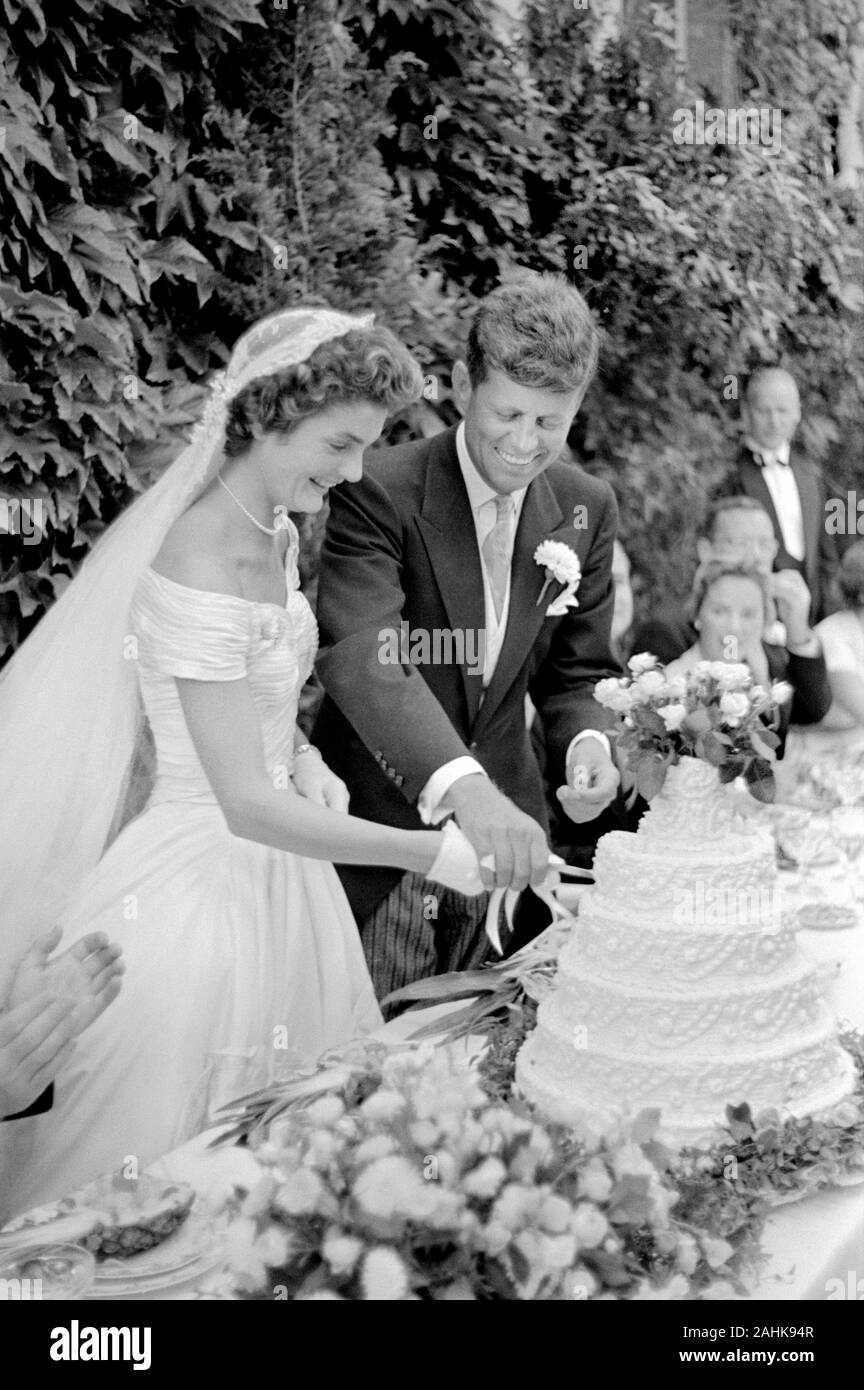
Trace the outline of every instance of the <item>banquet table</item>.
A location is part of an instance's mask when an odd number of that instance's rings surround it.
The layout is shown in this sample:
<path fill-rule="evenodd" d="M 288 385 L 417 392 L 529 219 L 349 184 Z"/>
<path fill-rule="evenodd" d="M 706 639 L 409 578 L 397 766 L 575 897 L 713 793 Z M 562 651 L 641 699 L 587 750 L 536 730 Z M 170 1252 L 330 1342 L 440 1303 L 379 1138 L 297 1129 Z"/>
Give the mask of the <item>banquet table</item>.
<path fill-rule="evenodd" d="M 815 1301 L 854 1296 L 859 1270 L 864 1271 L 864 1184 L 852 1187 L 826 1190 L 804 1200 L 778 1208 L 768 1221 L 762 1244 L 769 1262 L 751 1296 L 758 1300 Z M 256 1180 L 258 1170 L 253 1155 L 243 1147 L 207 1148 L 219 1131 L 211 1129 L 160 1160 L 149 1171 L 172 1181 L 189 1181 L 199 1195 L 217 1204 L 236 1187 L 247 1187 Z M 827 992 L 839 1020 L 864 1030 L 864 920 L 855 927 L 840 931 L 801 931 L 801 945 L 822 968 Z M 180 1300 L 201 1297 L 209 1281 L 198 1279 L 150 1294 L 146 1298 Z M 402 1042 L 417 1025 L 417 1014 L 404 1014 L 380 1030 L 380 1037 Z M 453 1046 L 455 1056 L 468 1066 L 479 1048 L 479 1040 L 467 1039 Z M 435 1016 L 430 1009 L 422 1014 L 424 1022 Z M 436 1012 L 443 1015 L 449 1006 L 438 1006 Z"/>
<path fill-rule="evenodd" d="M 778 1208 L 768 1220 L 761 1245 L 769 1260 L 751 1297 L 765 1300 L 808 1301 L 857 1296 L 857 1270 L 864 1271 L 864 1186 L 824 1190 L 811 1197 Z M 148 1172 L 169 1182 L 188 1182 L 205 1210 L 217 1210 L 236 1188 L 249 1188 L 260 1174 L 253 1154 L 246 1148 L 234 1146 L 209 1147 L 221 1130 L 212 1128 L 152 1164 Z M 801 945 L 819 967 L 828 998 L 839 1021 L 864 1031 L 864 913 L 860 911 L 856 925 L 834 930 L 805 930 L 798 933 Z M 187 1300 L 218 1295 L 221 1244 L 214 1242 L 215 1257 L 184 1279 L 145 1293 L 112 1294 L 113 1301 Z M 417 1027 L 464 1005 L 464 999 L 457 1004 L 443 1004 L 419 1013 L 409 1012 L 383 1026 L 376 1036 L 393 1043 L 405 1041 Z M 482 1039 L 470 1038 L 447 1044 L 457 1064 L 470 1066 L 482 1047 Z M 584 888 L 573 885 L 559 889 L 559 896 L 572 910 Z"/>

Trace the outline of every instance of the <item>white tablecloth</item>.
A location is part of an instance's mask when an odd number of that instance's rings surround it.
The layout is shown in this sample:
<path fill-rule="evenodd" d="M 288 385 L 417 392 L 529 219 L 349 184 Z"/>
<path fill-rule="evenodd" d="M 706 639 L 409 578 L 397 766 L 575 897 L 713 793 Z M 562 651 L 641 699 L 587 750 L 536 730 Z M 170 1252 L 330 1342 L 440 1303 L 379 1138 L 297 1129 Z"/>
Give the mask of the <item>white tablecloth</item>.
<path fill-rule="evenodd" d="M 769 1219 L 763 1243 L 770 1256 L 770 1264 L 756 1294 L 758 1298 L 792 1300 L 824 1300 L 833 1290 L 828 1281 L 840 1278 L 846 1286 L 848 1272 L 859 1270 L 864 1277 L 864 1185 L 850 1188 L 826 1190 L 802 1202 L 782 1207 Z M 831 972 L 827 992 L 838 1018 L 864 1032 L 864 923 L 841 932 L 801 932 L 800 941 L 805 950 Z"/>

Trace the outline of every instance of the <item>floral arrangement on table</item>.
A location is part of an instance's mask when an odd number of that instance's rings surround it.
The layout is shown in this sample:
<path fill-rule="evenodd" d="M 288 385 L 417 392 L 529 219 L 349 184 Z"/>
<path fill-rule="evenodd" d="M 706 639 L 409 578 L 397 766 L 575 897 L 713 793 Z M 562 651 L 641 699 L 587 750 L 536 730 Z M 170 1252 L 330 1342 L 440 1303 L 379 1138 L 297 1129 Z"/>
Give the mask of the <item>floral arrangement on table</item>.
<path fill-rule="evenodd" d="M 588 1152 L 569 1132 L 540 1122 L 526 1108 L 490 1100 L 474 1072 L 429 1045 L 393 1047 L 354 1043 L 334 1066 L 322 1067 L 301 1102 L 272 1124 L 255 1153 L 262 1173 L 255 1187 L 234 1199 L 229 1244 L 232 1289 L 243 1297 L 294 1300 L 548 1300 L 733 1298 L 744 1289 L 740 1278 L 758 1253 L 753 1240 L 730 1242 L 676 1217 L 679 1194 L 666 1174 L 670 1155 L 653 1138 L 658 1116 L 647 1112 L 615 1134 L 601 1152 Z"/>
<path fill-rule="evenodd" d="M 230 1199 L 228 1284 L 217 1281 L 216 1293 L 260 1299 L 552 1300 L 733 1298 L 748 1291 L 765 1260 L 759 1241 L 771 1207 L 830 1186 L 864 1179 L 864 1037 L 848 1032 L 841 1040 L 856 1062 L 856 1091 L 826 1116 L 784 1120 L 772 1111 L 753 1117 L 748 1106 L 730 1107 L 714 1146 L 671 1153 L 655 1140 L 658 1114 L 648 1110 L 589 1146 L 569 1131 L 547 1123 L 511 1094 L 516 1054 L 535 1018 L 532 1000 L 506 1022 L 492 1027 L 483 1057 L 474 1072 L 429 1045 L 354 1043 L 323 1059 L 316 1070 L 238 1102 L 231 1115 L 237 1126 L 224 1140 L 250 1134 L 262 1175 L 255 1187 Z"/>
<path fill-rule="evenodd" d="M 749 667 L 743 663 L 701 661 L 687 674 L 668 676 L 654 655 L 643 653 L 629 658 L 629 676 L 603 679 L 595 685 L 594 698 L 620 717 L 620 726 L 614 733 L 617 751 L 634 778 L 633 792 L 651 800 L 664 786 L 668 768 L 687 755 L 700 759 L 718 768 L 720 782 L 729 783 L 742 775 L 753 797 L 761 801 L 774 800 L 773 764 L 779 740 L 776 729 L 780 705 L 792 695 L 786 682 L 775 682 L 769 690 L 755 683 Z"/>

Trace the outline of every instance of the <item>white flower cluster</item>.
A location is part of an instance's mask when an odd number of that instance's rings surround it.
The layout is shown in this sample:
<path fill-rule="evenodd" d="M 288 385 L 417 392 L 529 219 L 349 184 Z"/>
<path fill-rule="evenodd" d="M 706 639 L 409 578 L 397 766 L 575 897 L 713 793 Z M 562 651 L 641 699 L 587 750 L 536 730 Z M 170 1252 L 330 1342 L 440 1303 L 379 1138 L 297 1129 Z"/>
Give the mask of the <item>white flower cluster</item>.
<path fill-rule="evenodd" d="M 289 1296 L 298 1299 L 476 1299 L 481 1270 L 493 1261 L 522 1299 L 584 1299 L 605 1296 L 604 1270 L 629 1268 L 620 1216 L 613 1220 L 615 1203 L 637 1183 L 644 1194 L 638 1225 L 662 1236 L 668 1268 L 690 1275 L 709 1254 L 669 1220 L 678 1195 L 626 1130 L 613 1137 L 609 1150 L 583 1156 L 574 1173 L 572 1151 L 562 1160 L 550 1131 L 528 1116 L 488 1100 L 473 1072 L 454 1063 L 446 1050 L 424 1047 L 395 1050 L 376 1065 L 378 1087 L 350 1111 L 339 1097 L 330 1094 L 283 1120 L 257 1154 L 263 1176 L 246 1198 L 231 1230 L 230 1257 L 236 1288 L 258 1292 L 274 1286 L 296 1259 L 304 1275 Z M 423 1248 L 451 1248 L 444 1281 L 422 1263 Z M 648 1297 L 654 1285 L 629 1278 L 634 1297 Z"/>
<path fill-rule="evenodd" d="M 638 707 L 652 704 L 669 733 L 680 729 L 688 713 L 706 700 L 708 682 L 713 683 L 719 693 L 718 706 L 724 717 L 723 724 L 730 729 L 736 728 L 752 713 L 757 713 L 792 699 L 792 688 L 785 682 L 774 682 L 769 692 L 754 683 L 750 668 L 743 663 L 701 661 L 686 675 L 667 676 L 654 655 L 642 653 L 630 658 L 628 665 L 631 675 L 627 677 L 607 678 L 597 683 L 593 695 L 604 707 L 627 717 Z"/>
<path fill-rule="evenodd" d="M 578 556 L 566 543 L 547 540 L 537 546 L 533 558 L 537 564 L 546 568 L 551 578 L 565 585 L 577 585 L 581 579 L 581 566 Z"/>

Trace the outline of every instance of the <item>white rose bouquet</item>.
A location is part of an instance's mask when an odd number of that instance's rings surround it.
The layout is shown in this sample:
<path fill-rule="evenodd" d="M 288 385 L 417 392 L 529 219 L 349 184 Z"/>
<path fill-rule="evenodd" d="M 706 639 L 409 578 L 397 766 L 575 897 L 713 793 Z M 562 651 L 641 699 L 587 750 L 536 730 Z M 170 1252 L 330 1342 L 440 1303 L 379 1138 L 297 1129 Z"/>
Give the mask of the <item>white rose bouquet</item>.
<path fill-rule="evenodd" d="M 768 691 L 753 682 L 752 673 L 746 664 L 702 661 L 685 675 L 667 677 L 656 657 L 644 652 L 629 659 L 629 676 L 602 680 L 594 688 L 595 699 L 620 717 L 615 743 L 624 763 L 635 774 L 634 799 L 637 792 L 649 800 L 662 788 L 668 767 L 684 756 L 695 756 L 717 767 L 722 783 L 743 776 L 754 798 L 765 802 L 774 800 L 773 764 L 779 740 L 776 731 L 780 705 L 791 697 L 791 687 L 779 681 Z"/>

